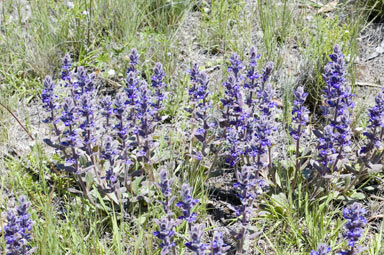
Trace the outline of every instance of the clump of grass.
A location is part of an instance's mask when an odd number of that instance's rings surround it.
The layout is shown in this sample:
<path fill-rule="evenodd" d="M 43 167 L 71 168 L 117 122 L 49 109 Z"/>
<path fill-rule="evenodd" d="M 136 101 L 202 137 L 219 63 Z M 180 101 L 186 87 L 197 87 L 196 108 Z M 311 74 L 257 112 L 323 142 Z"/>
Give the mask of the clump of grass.
<path fill-rule="evenodd" d="M 348 69 L 349 76 L 352 81 L 352 88 L 354 85 L 354 75 L 355 71 L 353 63 L 357 55 L 357 48 L 356 41 L 360 25 L 360 20 L 354 21 L 352 20 L 347 23 L 343 23 L 336 18 L 316 16 L 309 23 L 316 28 L 313 30 L 306 26 L 302 28 L 299 39 L 297 41 L 300 51 L 304 58 L 304 62 L 301 76 L 297 83 L 304 85 L 309 94 L 308 100 L 311 110 L 315 111 L 319 110 L 318 106 L 322 104 L 320 95 L 324 86 L 324 83 L 322 75 L 324 66 L 329 60 L 328 53 L 331 52 L 334 43 L 338 43 L 342 46 L 347 57 Z"/>
<path fill-rule="evenodd" d="M 245 9 L 251 6 L 247 6 L 245 1 L 225 0 L 223 1 L 211 1 L 209 4 L 208 1 L 204 1 L 200 7 L 200 11 L 202 15 L 200 26 L 200 33 L 198 36 L 202 49 L 213 55 L 220 54 L 227 52 L 242 52 L 245 47 L 246 47 L 245 42 L 249 41 L 251 35 L 250 24 L 249 22 L 252 17 L 250 12 Z"/>
<path fill-rule="evenodd" d="M 279 53 L 280 46 L 284 45 L 290 38 L 294 34 L 292 30 L 296 28 L 293 24 L 293 12 L 292 7 L 293 1 L 288 0 L 278 1 L 257 0 L 257 8 L 256 12 L 258 15 L 259 23 L 261 27 L 263 34 L 262 41 L 263 39 L 263 49 L 265 52 L 265 57 L 275 62 L 278 67 L 281 63 L 282 59 Z"/>
<path fill-rule="evenodd" d="M 60 57 L 69 51 L 79 65 L 94 66 L 99 62 L 98 68 L 100 69 L 109 64 L 110 58 L 105 57 L 105 51 L 111 56 L 120 56 L 131 48 L 134 42 L 136 47 L 142 48 L 136 42 L 143 41 L 143 49 L 147 50 L 150 46 L 145 46 L 146 40 L 140 40 L 143 31 L 147 34 L 162 34 L 166 37 L 166 41 L 172 41 L 172 31 L 176 30 L 186 11 L 193 5 L 193 1 L 172 1 L 160 0 L 152 1 L 96 0 L 84 1 L 76 0 L 72 1 L 34 0 L 32 1 L 6 1 L 1 5 L 0 42 L 0 61 L 5 64 L 0 68 L 0 72 L 8 85 L 7 89 L 13 91 L 30 90 L 39 86 L 39 82 L 47 75 L 54 73 L 60 63 Z M 153 51 L 151 53 L 170 52 L 170 45 L 165 43 L 166 49 L 159 51 Z M 162 60 L 159 54 L 154 61 Z"/>
<path fill-rule="evenodd" d="M 383 22 L 384 18 L 384 0 L 368 0 L 366 1 L 356 1 L 355 5 L 356 4 L 358 8 L 362 8 L 363 11 L 368 15 L 368 19 L 371 21 L 379 23 Z"/>

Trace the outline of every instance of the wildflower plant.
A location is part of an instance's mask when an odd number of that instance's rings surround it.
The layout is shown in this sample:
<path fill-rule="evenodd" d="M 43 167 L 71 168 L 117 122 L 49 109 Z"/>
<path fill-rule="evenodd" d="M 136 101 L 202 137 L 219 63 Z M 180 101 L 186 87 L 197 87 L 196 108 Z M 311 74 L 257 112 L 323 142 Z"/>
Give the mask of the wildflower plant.
<path fill-rule="evenodd" d="M 226 253 L 230 248 L 230 246 L 225 244 L 223 239 L 223 235 L 222 232 L 215 231 L 213 235 L 213 238 L 210 244 L 209 249 L 210 255 L 224 255 L 228 253 Z"/>
<path fill-rule="evenodd" d="M 32 254 L 35 249 L 30 247 L 29 243 L 32 239 L 32 231 L 33 223 L 28 212 L 31 203 L 27 201 L 26 196 L 20 196 L 19 201 L 19 205 L 16 209 L 16 213 L 12 210 L 8 210 L 6 214 L 7 222 L 4 228 L 4 237 L 6 244 L 6 255 L 25 255 Z"/>
<path fill-rule="evenodd" d="M 174 181 L 174 178 L 169 178 L 169 176 L 168 171 L 164 168 L 159 172 L 160 182 L 155 184 L 157 185 L 157 186 L 161 191 L 164 197 L 164 201 L 159 201 L 163 206 L 164 211 L 167 215 L 171 216 L 174 214 L 171 209 L 171 207 L 173 203 L 176 198 L 175 196 L 172 196 L 172 185 Z"/>
<path fill-rule="evenodd" d="M 296 142 L 296 159 L 295 172 L 294 183 L 296 183 L 300 169 L 299 152 L 300 154 L 300 139 L 304 132 L 304 130 L 309 121 L 309 111 L 304 105 L 306 99 L 309 93 L 304 92 L 304 87 L 299 87 L 293 92 L 295 97 L 294 104 L 292 111 L 292 123 L 295 125 L 290 127 L 290 134 Z"/>
<path fill-rule="evenodd" d="M 202 242 L 202 240 L 204 233 L 204 225 L 202 224 L 196 224 L 192 226 L 190 230 L 190 238 L 189 242 L 185 243 L 185 246 L 192 252 L 196 255 L 201 255 L 205 254 L 206 248 L 207 250 L 207 245 Z"/>
<path fill-rule="evenodd" d="M 228 79 L 222 84 L 225 88 L 224 96 L 221 100 L 224 109 L 222 113 L 222 118 L 219 125 L 224 128 L 223 137 L 225 138 L 229 148 L 229 155 L 226 160 L 235 170 L 236 175 L 241 161 L 247 165 L 255 165 L 260 169 L 268 165 L 271 172 L 272 170 L 272 134 L 276 131 L 275 114 L 274 91 L 271 85 L 267 82 L 270 77 L 273 67 L 272 63 L 268 62 L 261 75 L 257 70 L 257 63 L 259 58 L 253 46 L 250 51 L 249 65 L 244 65 L 237 54 L 232 55 L 228 69 Z M 246 75 L 241 71 L 246 70 Z M 267 155 L 268 160 L 264 159 Z"/>
<path fill-rule="evenodd" d="M 341 254 L 346 255 L 357 255 L 361 253 L 366 248 L 362 247 L 358 247 L 357 244 L 360 240 L 364 232 L 364 228 L 367 223 L 367 221 L 365 217 L 366 211 L 360 203 L 356 202 L 343 209 L 343 216 L 347 221 L 346 226 L 345 224 L 343 236 L 348 243 L 349 249 L 341 252 Z"/>
<path fill-rule="evenodd" d="M 175 230 L 174 229 L 176 225 L 175 221 L 167 216 L 163 216 L 160 220 L 155 219 L 155 220 L 159 227 L 159 230 L 155 231 L 154 234 L 161 242 L 160 244 L 161 250 L 161 254 L 164 255 L 172 254 L 175 255 L 175 248 L 176 244 L 172 240 L 175 234 Z"/>
<path fill-rule="evenodd" d="M 209 151 L 208 150 L 211 146 L 212 137 L 215 136 L 214 128 L 216 127 L 216 123 L 213 119 L 210 113 L 212 107 L 208 99 L 209 87 L 209 80 L 208 76 L 204 71 L 200 71 L 199 67 L 197 63 L 195 63 L 192 68 L 192 69 L 188 71 L 192 85 L 192 87 L 188 90 L 190 107 L 185 109 L 187 112 L 191 113 L 192 136 L 198 140 L 201 145 L 201 150 L 197 150 L 195 149 L 190 152 L 191 154 L 198 162 L 208 155 Z M 211 136 L 208 134 L 212 133 Z"/>
<path fill-rule="evenodd" d="M 186 180 L 180 191 L 180 201 L 175 204 L 176 197 L 173 193 L 173 187 L 177 185 L 180 172 L 174 173 L 167 170 L 158 160 L 157 130 L 163 120 L 161 115 L 167 98 L 167 84 L 162 64 L 156 62 L 152 75 L 147 80 L 142 77 L 139 68 L 139 54 L 135 48 L 130 53 L 124 88 L 113 95 L 99 95 L 96 90 L 97 76 L 80 66 L 73 70 L 69 55 L 64 56 L 60 82 L 55 82 L 50 76 L 45 79 L 42 94 L 43 107 L 46 113 L 44 120 L 52 129 L 52 139 L 45 139 L 46 143 L 56 149 L 56 153 L 61 156 L 61 161 L 55 164 L 59 170 L 65 170 L 76 178 L 83 194 L 94 204 L 92 196 L 97 191 L 117 204 L 140 193 L 138 186 L 142 178 L 133 179 L 144 172 L 147 181 L 159 190 L 157 201 L 164 213 L 155 219 L 156 230 L 153 234 L 159 245 L 162 255 L 169 254 L 176 255 L 180 248 L 178 244 L 184 244 L 189 253 L 200 255 L 206 254 L 215 255 L 226 254 L 231 247 L 223 241 L 223 233 L 215 231 L 210 243 L 203 240 L 205 225 L 198 221 L 198 211 L 199 199 L 193 195 L 192 179 Z M 190 168 L 199 170 L 200 162 L 210 162 L 212 170 L 218 157 L 234 172 L 235 183 L 232 187 L 237 191 L 240 204 L 235 211 L 240 227 L 231 232 L 236 241 L 236 254 L 245 254 L 250 240 L 258 235 L 251 223 L 257 206 L 256 201 L 262 194 L 269 180 L 276 184 L 272 154 L 275 135 L 279 125 L 276 120 L 278 111 L 275 101 L 275 91 L 270 81 L 273 69 L 273 62 L 267 62 L 263 69 L 259 62 L 260 56 L 252 46 L 248 60 L 243 61 L 238 54 L 232 54 L 229 60 L 226 80 L 222 83 L 224 92 L 220 99 L 220 105 L 214 105 L 210 99 L 210 81 L 207 74 L 195 63 L 189 71 L 191 85 L 188 90 L 189 100 L 186 110 L 191 126 L 189 136 L 190 140 L 188 158 L 193 158 Z M 336 45 L 328 63 L 325 67 L 323 77 L 325 81 L 323 115 L 326 125 L 320 130 L 313 131 L 318 138 L 317 169 L 320 176 L 325 177 L 328 173 L 347 171 L 358 172 L 346 159 L 351 149 L 351 110 L 354 106 L 352 99 L 353 95 L 346 79 L 346 65 L 340 47 Z M 368 129 L 364 134 L 368 139 L 355 162 L 361 173 L 365 173 L 365 168 L 377 164 L 382 156 L 382 142 L 384 131 L 384 91 L 375 98 L 375 105 L 369 112 L 370 119 Z M 300 178 L 300 149 L 306 127 L 309 122 L 309 110 L 304 106 L 308 95 L 300 85 L 293 93 L 294 97 L 290 134 L 296 144 L 294 189 Z M 341 254 L 359 254 L 363 249 L 357 246 L 366 223 L 365 211 L 360 204 L 353 204 L 342 211 L 347 222 L 343 236 L 350 246 Z M 8 243 L 20 248 L 30 241 L 30 225 L 25 224 L 25 232 L 17 230 L 17 216 L 11 212 L 8 216 Z M 310 255 L 328 255 L 331 248 L 322 243 Z M 185 236 L 177 232 L 182 221 L 186 227 Z M 63 97 L 58 97 L 55 90 L 59 87 L 67 92 Z M 294 197 L 303 193 L 290 191 L 289 206 Z M 89 187 L 97 187 L 93 192 L 88 191 Z M 28 241 L 11 241 L 23 238 Z M 281 181 L 276 189 L 282 188 Z M 155 175 L 160 179 L 155 182 Z M 347 185 L 344 191 L 351 187 Z"/>
<path fill-rule="evenodd" d="M 254 203 L 256 198 L 261 195 L 266 184 L 262 179 L 257 178 L 258 171 L 256 167 L 247 166 L 243 166 L 242 170 L 239 174 L 237 183 L 233 186 L 239 190 L 239 197 L 241 202 L 241 206 L 236 210 L 236 215 L 238 216 L 242 226 L 239 232 L 235 231 L 235 235 L 237 242 L 237 250 L 238 254 L 243 254 L 245 246 L 246 241 L 255 237 L 254 234 L 250 233 L 249 223 L 252 215 L 254 211 Z"/>
<path fill-rule="evenodd" d="M 382 142 L 384 134 L 384 89 L 375 97 L 375 104 L 369 111 L 369 121 L 368 130 L 363 133 L 368 139 L 368 143 L 363 147 L 361 152 L 367 154 L 368 158 L 370 156 L 369 154 L 375 150 L 382 150 L 383 146 Z"/>
<path fill-rule="evenodd" d="M 182 215 L 179 219 L 185 220 L 188 224 L 188 229 L 191 230 L 192 223 L 196 221 L 197 216 L 197 212 L 193 212 L 194 208 L 198 205 L 199 200 L 192 197 L 192 187 L 188 185 L 190 184 L 184 183 L 181 188 L 180 195 L 181 195 L 182 201 L 181 201 L 176 204 L 177 206 L 178 207 L 182 209 L 183 217 Z"/>
<path fill-rule="evenodd" d="M 55 90 L 57 86 L 50 77 L 45 78 L 42 98 L 47 115 L 45 122 L 53 124 L 53 139 L 45 139 L 47 144 L 54 147 L 58 153 L 62 156 L 65 163 L 63 167 L 58 167 L 75 175 L 85 196 L 92 202 L 88 189 L 93 185 L 89 181 L 96 185 L 100 190 L 107 193 L 110 199 L 118 203 L 124 190 L 132 191 L 131 186 L 132 178 L 131 173 L 134 169 L 135 161 L 141 164 L 149 178 L 153 181 L 153 170 L 151 157 L 156 146 L 153 137 L 157 125 L 161 119 L 159 118 L 163 103 L 166 98 L 166 86 L 164 79 L 165 74 L 160 63 L 157 63 L 154 69 L 154 74 L 151 78 L 151 89 L 147 84 L 145 80 L 140 77 L 140 73 L 137 68 L 139 56 L 136 49 L 133 49 L 129 57 L 130 61 L 125 82 L 126 88 L 113 97 L 98 95 L 95 88 L 95 82 L 96 75 L 87 71 L 84 67 L 78 66 L 76 72 L 70 70 L 72 65 L 69 55 L 64 56 L 61 76 L 63 89 L 67 91 L 67 95 L 62 99 L 57 96 Z"/>
<path fill-rule="evenodd" d="M 350 125 L 351 123 L 351 115 L 350 111 L 354 106 L 352 99 L 354 95 L 352 94 L 351 89 L 346 80 L 346 66 L 343 54 L 339 45 L 335 45 L 333 54 L 329 55 L 331 61 L 325 66 L 324 71 L 323 78 L 326 84 L 326 88 L 324 90 L 324 98 L 325 104 L 322 108 L 323 116 L 330 122 L 324 129 L 324 133 L 321 135 L 317 134 L 320 140 L 318 148 L 319 152 L 320 174 L 323 175 L 337 170 L 343 165 L 339 165 L 345 157 L 345 153 L 350 151 L 351 139 L 352 133 Z"/>
<path fill-rule="evenodd" d="M 177 220 L 173 219 L 174 214 L 171 207 L 176 197 L 172 195 L 172 185 L 174 181 L 174 178 L 169 178 L 169 174 L 166 168 L 163 168 L 159 174 L 159 181 L 156 185 L 164 196 L 164 198 L 162 201 L 158 201 L 163 207 L 165 214 L 160 220 L 156 219 L 158 225 L 160 230 L 154 232 L 154 236 L 155 236 L 161 241 L 160 245 L 161 249 L 161 254 L 176 254 L 176 246 L 173 240 L 175 233 L 175 228 L 179 223 Z"/>

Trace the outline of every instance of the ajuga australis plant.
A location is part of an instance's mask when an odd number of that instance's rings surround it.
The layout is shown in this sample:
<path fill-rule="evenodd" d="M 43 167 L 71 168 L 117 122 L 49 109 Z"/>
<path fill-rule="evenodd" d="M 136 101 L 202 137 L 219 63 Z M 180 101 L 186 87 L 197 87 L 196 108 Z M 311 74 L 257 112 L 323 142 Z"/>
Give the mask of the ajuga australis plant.
<path fill-rule="evenodd" d="M 225 244 L 223 239 L 223 235 L 221 232 L 215 231 L 213 235 L 213 238 L 210 244 L 209 249 L 210 255 L 224 255 L 228 253 L 226 253 L 230 248 L 230 246 Z"/>
<path fill-rule="evenodd" d="M 136 162 L 140 164 L 150 180 L 154 181 L 152 156 L 153 152 L 156 147 L 153 135 L 160 120 L 160 112 L 166 96 L 164 78 L 165 74 L 160 63 L 155 64 L 154 74 L 151 78 L 151 89 L 145 80 L 140 77 L 140 73 L 137 68 L 139 56 L 136 49 L 132 49 L 129 57 L 130 61 L 127 71 L 126 88 L 122 91 L 118 92 L 114 97 L 98 95 L 95 88 L 95 73 L 89 74 L 84 67 L 78 66 L 76 72 L 71 71 L 71 60 L 68 54 L 64 57 L 61 76 L 62 84 L 58 84 L 67 92 L 64 98 L 59 98 L 55 93 L 56 85 L 50 76 L 45 79 L 42 94 L 43 106 L 47 113 L 46 123 L 52 123 L 53 127 L 52 138 L 44 141 L 49 145 L 54 147 L 63 158 L 65 165 L 57 164 L 58 169 L 63 169 L 77 177 L 80 186 L 84 195 L 93 203 L 92 199 L 89 194 L 88 188 L 95 184 L 98 189 L 104 192 L 109 199 L 119 203 L 122 195 L 125 190 L 132 192 L 131 186 L 132 176 Z"/>
<path fill-rule="evenodd" d="M 290 134 L 296 142 L 296 161 L 294 178 L 294 182 L 293 189 L 297 182 L 298 174 L 300 171 L 299 157 L 300 143 L 300 139 L 303 133 L 305 127 L 309 121 L 309 110 L 303 105 L 309 93 L 305 93 L 303 87 L 298 87 L 294 92 L 295 99 L 294 104 L 292 111 L 292 122 L 297 127 L 290 127 Z"/>
<path fill-rule="evenodd" d="M 319 137 L 318 155 L 320 164 L 320 174 L 323 175 L 331 173 L 341 168 L 344 164 L 340 164 L 345 157 L 345 153 L 350 151 L 351 139 L 352 132 L 350 127 L 351 121 L 351 115 L 350 111 L 354 106 L 352 99 L 354 95 L 351 92 L 351 88 L 348 84 L 345 76 L 346 74 L 346 66 L 340 46 L 335 45 L 333 54 L 329 55 L 331 60 L 325 67 L 323 77 L 327 87 L 324 90 L 324 98 L 325 104 L 322 108 L 323 116 L 329 121 L 328 125 L 324 127 L 323 133 L 319 136 L 319 132 L 315 132 Z"/>
<path fill-rule="evenodd" d="M 237 209 L 236 214 L 239 218 L 241 223 L 241 228 L 238 232 L 234 231 L 234 234 L 237 241 L 237 254 L 243 254 L 244 250 L 244 246 L 247 239 L 253 239 L 256 235 L 256 233 L 250 233 L 249 228 L 249 223 L 254 210 L 254 202 L 257 197 L 262 193 L 263 189 L 266 184 L 262 179 L 257 179 L 258 172 L 256 167 L 247 166 L 243 166 L 241 171 L 238 176 L 238 182 L 233 186 L 239 190 L 239 197 L 241 202 L 241 206 Z"/>
<path fill-rule="evenodd" d="M 358 247 L 357 244 L 362 236 L 364 232 L 364 226 L 368 223 L 365 217 L 366 211 L 361 204 L 356 202 L 343 209 L 343 216 L 347 221 L 346 226 L 345 224 L 343 236 L 348 242 L 349 249 L 341 252 L 341 254 L 346 255 L 357 255 L 366 249 L 363 247 Z"/>
<path fill-rule="evenodd" d="M 220 120 L 220 125 L 223 129 L 222 135 L 228 144 L 229 154 L 226 161 L 233 167 L 236 176 L 241 165 L 254 165 L 260 170 L 268 166 L 271 178 L 273 180 L 272 167 L 272 134 L 276 131 L 275 114 L 275 102 L 273 101 L 274 91 L 271 84 L 267 83 L 273 68 L 273 64 L 269 61 L 260 76 L 256 69 L 259 56 L 257 55 L 254 47 L 252 47 L 250 52 L 249 65 L 245 66 L 242 62 L 237 54 L 232 55 L 228 69 L 228 78 L 223 84 L 225 89 L 224 96 L 221 100 L 223 106 L 222 117 Z M 247 69 L 247 73 L 243 74 L 243 69 Z"/>
<path fill-rule="evenodd" d="M 19 201 L 19 205 L 16 209 L 16 213 L 12 210 L 8 210 L 6 214 L 7 223 L 4 228 L 4 237 L 6 244 L 6 255 L 25 255 L 32 254 L 35 249 L 30 247 L 29 243 L 32 239 L 32 231 L 33 223 L 28 212 L 31 203 L 27 201 L 26 196 L 20 196 Z"/>
<path fill-rule="evenodd" d="M 176 254 L 176 246 L 174 242 L 173 243 L 173 238 L 175 234 L 175 228 L 179 223 L 173 219 L 174 214 L 172 211 L 171 207 L 176 197 L 172 195 L 172 185 L 174 181 L 174 178 L 169 178 L 169 174 L 167 169 L 163 168 L 159 174 L 160 181 L 156 185 L 160 190 L 164 197 L 163 201 L 158 201 L 163 207 L 163 209 L 166 215 L 159 220 L 157 219 L 155 220 L 158 225 L 160 230 L 154 232 L 154 235 L 161 241 L 160 245 L 161 249 L 161 255 L 170 254 Z"/>

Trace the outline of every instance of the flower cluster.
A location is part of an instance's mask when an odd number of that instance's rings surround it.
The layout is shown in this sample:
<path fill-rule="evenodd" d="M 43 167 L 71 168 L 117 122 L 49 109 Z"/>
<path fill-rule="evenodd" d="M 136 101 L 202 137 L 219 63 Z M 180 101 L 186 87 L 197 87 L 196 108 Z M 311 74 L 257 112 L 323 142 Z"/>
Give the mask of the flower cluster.
<path fill-rule="evenodd" d="M 192 88 L 190 88 L 188 92 L 190 97 L 190 101 L 192 108 L 186 110 L 192 114 L 192 123 L 195 127 L 193 132 L 193 136 L 202 144 L 201 152 L 197 151 L 192 151 L 193 156 L 198 160 L 200 160 L 209 153 L 205 150 L 209 146 L 208 141 L 208 134 L 211 128 L 216 126 L 215 122 L 210 122 L 210 116 L 208 111 L 211 107 L 207 100 L 209 79 L 206 73 L 199 70 L 199 66 L 195 63 L 192 69 L 188 71 L 190 75 L 190 79 L 192 83 Z"/>
<path fill-rule="evenodd" d="M 61 79 L 64 81 L 66 81 L 70 82 L 71 78 L 70 73 L 70 69 L 72 64 L 71 63 L 71 59 L 69 54 L 67 53 L 63 59 L 63 63 L 61 75 Z"/>
<path fill-rule="evenodd" d="M 249 70 L 248 71 L 246 77 L 247 75 L 248 81 L 247 79 L 244 85 L 244 88 L 248 89 L 249 91 L 246 101 L 247 105 L 251 106 L 253 102 L 253 95 L 255 95 L 257 91 L 259 83 L 260 75 L 257 71 L 257 66 L 260 55 L 257 54 L 254 46 L 252 46 L 250 52 Z M 268 77 L 264 77 L 264 79 L 266 78 Z"/>
<path fill-rule="evenodd" d="M 292 123 L 294 123 L 295 127 L 290 126 L 290 134 L 296 142 L 296 166 L 293 187 L 296 183 L 298 174 L 300 170 L 299 154 L 300 152 L 300 139 L 303 133 L 303 130 L 309 121 L 309 110 L 303 105 L 309 93 L 304 92 L 303 87 L 299 87 L 293 92 L 295 97 L 294 104 L 292 111 Z"/>
<path fill-rule="evenodd" d="M 169 178 L 169 176 L 168 171 L 164 168 L 159 172 L 160 182 L 156 184 L 157 186 L 161 191 L 165 198 L 163 202 L 159 202 L 163 205 L 164 212 L 168 215 L 173 215 L 172 211 L 171 210 L 171 206 L 173 203 L 176 197 L 172 195 L 172 191 L 171 187 L 174 181 L 174 178 Z"/>
<path fill-rule="evenodd" d="M 305 127 L 309 121 L 309 111 L 304 105 L 304 103 L 308 95 L 308 93 L 304 92 L 304 91 L 303 87 L 298 87 L 294 92 L 295 99 L 294 101 L 294 105 L 292 111 L 292 122 L 296 125 L 296 129 L 292 128 L 290 132 L 290 134 L 296 141 L 300 139 L 300 138 L 303 133 L 303 127 Z"/>
<path fill-rule="evenodd" d="M 160 230 L 154 232 L 154 236 L 155 236 L 162 241 L 160 245 L 161 249 L 161 254 L 164 255 L 171 254 L 175 254 L 174 250 L 176 245 L 175 244 L 172 240 L 175 233 L 174 228 L 176 225 L 176 223 L 166 215 L 159 220 L 155 220 L 158 225 Z"/>
<path fill-rule="evenodd" d="M 347 255 L 355 255 L 360 254 L 363 248 L 355 246 L 362 236 L 364 231 L 363 229 L 367 222 L 365 217 L 366 211 L 361 204 L 356 202 L 351 205 L 343 209 L 343 216 L 347 221 L 345 227 L 345 231 L 342 236 L 347 240 L 350 249 L 341 253 Z"/>
<path fill-rule="evenodd" d="M 190 230 L 190 242 L 185 243 L 185 246 L 196 255 L 202 255 L 204 254 L 207 247 L 207 245 L 202 242 L 202 238 L 204 234 L 204 225 L 202 224 L 195 224 L 194 226 L 193 224 Z"/>
<path fill-rule="evenodd" d="M 326 135 L 324 130 L 324 136 L 329 135 L 333 137 L 324 138 L 318 147 L 320 160 L 323 167 L 322 173 L 329 172 L 338 169 L 337 163 L 344 158 L 345 151 L 348 151 L 351 143 L 351 130 L 350 126 L 351 122 L 350 116 L 351 114 L 349 110 L 353 108 L 354 106 L 352 99 L 354 95 L 351 92 L 351 87 L 347 84 L 345 76 L 346 70 L 346 65 L 344 60 L 344 56 L 341 51 L 340 47 L 337 44 L 334 48 L 334 53 L 329 56 L 331 60 L 325 67 L 324 70 L 323 78 L 327 86 L 324 90 L 324 100 L 326 105 L 322 107 L 323 116 L 329 120 L 330 124 L 324 128 L 329 132 Z M 325 140 L 329 141 L 325 145 Z"/>
<path fill-rule="evenodd" d="M 164 90 L 167 86 L 165 82 L 164 81 L 165 74 L 163 70 L 163 67 L 161 63 L 156 63 L 154 68 L 153 71 L 153 75 L 151 78 L 151 82 L 152 80 L 151 86 L 155 91 L 153 96 L 154 98 L 153 106 L 156 111 L 159 111 L 161 108 L 161 104 L 162 102 L 166 97 Z"/>
<path fill-rule="evenodd" d="M 215 231 L 213 235 L 213 240 L 211 241 L 209 249 L 210 249 L 210 255 L 225 255 L 227 251 L 228 250 L 230 249 L 229 245 L 224 244 L 223 235 L 221 232 Z"/>
<path fill-rule="evenodd" d="M 185 183 L 182 186 L 180 194 L 182 198 L 182 201 L 178 202 L 176 205 L 180 208 L 182 209 L 183 214 L 184 215 L 179 218 L 185 220 L 190 224 L 193 223 L 196 219 L 197 215 L 193 210 L 196 206 L 198 204 L 199 200 L 192 197 L 192 187 L 189 186 L 189 184 Z"/>
<path fill-rule="evenodd" d="M 8 210 L 6 216 L 7 220 L 7 224 L 4 228 L 5 232 L 4 235 L 6 246 L 7 255 L 23 255 L 32 254 L 33 250 L 28 244 L 32 239 L 31 233 L 33 225 L 33 223 L 28 212 L 30 205 L 31 205 L 24 196 L 20 196 L 19 201 L 19 208 L 18 206 L 16 215 L 12 210 Z"/>
<path fill-rule="evenodd" d="M 55 84 L 51 77 L 47 76 L 44 81 L 43 86 L 44 84 L 44 87 L 42 91 L 42 95 L 43 108 L 50 114 L 43 122 L 47 123 L 51 122 L 55 120 L 55 114 L 54 110 L 58 107 L 55 103 L 57 96 L 54 94 Z"/>
<path fill-rule="evenodd" d="M 174 229 L 178 222 L 171 218 L 174 214 L 172 211 L 171 207 L 175 199 L 175 196 L 172 196 L 172 185 L 174 181 L 174 178 L 169 178 L 169 174 L 166 168 L 164 168 L 159 172 L 160 182 L 155 184 L 161 191 L 165 198 L 163 201 L 158 201 L 163 207 L 164 211 L 166 215 L 161 219 L 156 221 L 159 226 L 160 230 L 153 233 L 161 242 L 160 246 L 162 249 L 161 254 L 175 254 L 175 243 L 172 241 L 175 233 Z"/>
<path fill-rule="evenodd" d="M 240 162 L 241 157 L 246 157 L 248 161 L 247 164 L 257 165 L 259 168 L 265 165 L 260 161 L 267 152 L 271 155 L 272 139 L 272 135 L 276 128 L 274 117 L 275 102 L 273 101 L 274 91 L 271 85 L 267 81 L 271 74 L 273 67 L 272 63 L 268 62 L 262 74 L 258 74 L 256 67 L 259 57 L 256 52 L 253 46 L 250 52 L 249 65 L 247 68 L 241 61 L 237 54 L 232 55 L 228 69 L 229 74 L 226 82 L 223 83 L 225 88 L 224 97 L 221 101 L 224 108 L 222 120 L 220 122 L 224 130 L 225 137 L 229 146 L 230 154 L 226 161 L 237 170 L 237 162 Z M 246 74 L 241 74 L 244 69 L 248 70 Z"/>
<path fill-rule="evenodd" d="M 363 133 L 369 140 L 369 142 L 367 146 L 363 147 L 362 152 L 366 152 L 371 149 L 376 148 L 381 150 L 383 146 L 382 142 L 384 131 L 384 88 L 375 98 L 375 104 L 369 111 L 369 126 L 368 124 L 369 131 Z"/>
<path fill-rule="evenodd" d="M 233 186 L 240 190 L 239 197 L 241 202 L 241 206 L 237 209 L 236 213 L 241 219 L 242 228 L 237 235 L 238 243 L 238 252 L 242 253 L 243 251 L 244 242 L 247 237 L 248 233 L 248 227 L 251 216 L 253 212 L 253 205 L 255 198 L 259 196 L 262 192 L 266 184 L 263 180 L 256 178 L 257 168 L 249 166 L 243 166 L 241 171 L 238 175 L 238 182 Z"/>
<path fill-rule="evenodd" d="M 113 190 L 114 186 L 117 182 L 117 176 L 115 175 L 113 167 L 115 163 L 116 158 L 118 154 L 118 152 L 116 144 L 112 136 L 108 135 L 104 138 L 103 148 L 101 152 L 101 157 L 106 160 L 107 160 L 109 164 L 108 169 L 106 172 L 105 178 L 110 189 Z"/>
<path fill-rule="evenodd" d="M 62 82 L 69 94 L 62 100 L 57 99 L 54 91 L 55 85 L 51 77 L 47 77 L 44 82 L 44 88 L 42 92 L 42 98 L 45 108 L 49 114 L 46 122 L 53 123 L 55 129 L 54 136 L 58 141 L 58 145 L 46 138 L 47 145 L 51 145 L 62 152 L 66 165 L 64 169 L 80 175 L 92 169 L 93 180 L 102 190 L 109 193 L 120 187 L 120 169 L 124 169 L 124 185 L 129 189 L 129 173 L 133 165 L 133 161 L 148 163 L 154 147 L 153 136 L 157 124 L 160 120 L 159 116 L 165 96 L 166 85 L 164 81 L 165 74 L 160 63 L 155 64 L 154 73 L 151 79 L 153 92 L 149 87 L 144 79 L 140 78 L 137 67 L 139 57 L 136 49 L 132 49 L 129 57 L 130 61 L 125 82 L 126 86 L 125 91 L 117 93 L 115 97 L 97 95 L 95 88 L 95 73 L 88 73 L 84 67 L 78 66 L 76 72 L 71 72 L 71 60 L 68 54 L 64 57 L 61 76 Z M 82 177 L 78 176 L 79 182 L 85 194 L 88 194 L 86 188 L 93 185 L 85 185 Z M 149 177 L 153 177 L 151 171 L 148 171 Z"/>
<path fill-rule="evenodd" d="M 198 205 L 199 200 L 192 197 L 192 188 L 189 184 L 185 183 L 182 186 L 180 193 L 182 200 L 175 205 L 182 209 L 183 214 L 184 215 L 178 218 L 184 220 L 187 222 L 190 237 L 190 241 L 184 244 L 186 247 L 197 255 L 202 255 L 207 248 L 206 244 L 202 243 L 201 240 L 204 233 L 204 225 L 194 224 L 197 217 L 197 213 L 193 212 L 194 208 Z"/>

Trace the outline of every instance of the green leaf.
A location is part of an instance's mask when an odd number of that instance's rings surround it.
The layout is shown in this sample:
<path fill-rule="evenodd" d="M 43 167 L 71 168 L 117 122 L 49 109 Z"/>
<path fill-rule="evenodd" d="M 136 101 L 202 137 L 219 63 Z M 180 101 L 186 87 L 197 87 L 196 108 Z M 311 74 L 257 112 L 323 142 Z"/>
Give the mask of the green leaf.
<path fill-rule="evenodd" d="M 138 176 L 140 177 L 136 177 L 132 182 L 132 191 L 136 194 L 138 194 L 140 190 L 140 184 L 142 181 L 144 177 L 145 176 Z"/>
<path fill-rule="evenodd" d="M 365 194 L 360 192 L 357 192 L 353 194 L 352 193 L 351 198 L 359 200 L 364 200 L 366 198 Z"/>

